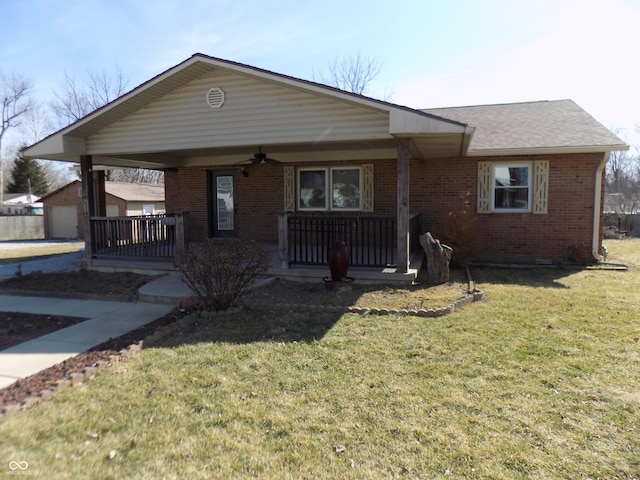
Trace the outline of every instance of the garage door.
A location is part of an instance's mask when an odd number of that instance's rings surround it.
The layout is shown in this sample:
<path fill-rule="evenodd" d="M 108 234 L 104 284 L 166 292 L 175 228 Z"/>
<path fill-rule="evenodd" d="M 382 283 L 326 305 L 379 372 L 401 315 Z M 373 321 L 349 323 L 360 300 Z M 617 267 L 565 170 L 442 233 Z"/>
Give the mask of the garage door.
<path fill-rule="evenodd" d="M 77 225 L 78 219 L 76 206 L 51 206 L 49 209 L 49 238 L 78 238 L 79 234 Z"/>

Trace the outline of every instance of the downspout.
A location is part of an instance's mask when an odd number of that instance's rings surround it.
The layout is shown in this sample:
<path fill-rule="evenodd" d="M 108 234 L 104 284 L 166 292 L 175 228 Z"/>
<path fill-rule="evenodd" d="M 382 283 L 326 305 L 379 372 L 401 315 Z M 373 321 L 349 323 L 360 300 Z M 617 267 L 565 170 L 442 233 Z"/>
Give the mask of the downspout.
<path fill-rule="evenodd" d="M 596 170 L 595 184 L 594 203 L 593 231 L 592 242 L 592 254 L 595 260 L 599 262 L 603 261 L 604 257 L 599 253 L 600 247 L 600 230 L 601 212 L 602 206 L 601 202 L 602 196 L 602 175 L 607 162 L 608 162 L 610 156 L 610 152 L 605 152 L 601 161 Z"/>

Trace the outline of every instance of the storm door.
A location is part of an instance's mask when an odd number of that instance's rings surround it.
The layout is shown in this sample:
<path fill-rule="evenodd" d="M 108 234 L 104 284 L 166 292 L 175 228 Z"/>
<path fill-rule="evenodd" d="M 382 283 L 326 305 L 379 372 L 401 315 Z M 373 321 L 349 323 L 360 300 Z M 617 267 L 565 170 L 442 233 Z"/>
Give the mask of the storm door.
<path fill-rule="evenodd" d="M 235 178 L 235 172 L 232 170 L 210 170 L 208 174 L 209 208 L 209 231 L 210 237 L 237 237 L 237 232 Z"/>

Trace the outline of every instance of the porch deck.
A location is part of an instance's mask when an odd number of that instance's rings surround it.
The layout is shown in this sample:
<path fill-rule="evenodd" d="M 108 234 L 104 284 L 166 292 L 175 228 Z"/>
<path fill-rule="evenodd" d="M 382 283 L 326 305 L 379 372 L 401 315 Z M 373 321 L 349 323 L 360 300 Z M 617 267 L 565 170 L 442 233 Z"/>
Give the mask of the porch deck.
<path fill-rule="evenodd" d="M 421 264 L 421 251 L 418 240 L 420 224 L 420 214 L 411 215 L 409 226 L 409 249 L 412 261 L 406 273 L 399 272 L 395 265 L 397 261 L 397 221 L 395 217 L 385 216 L 329 216 L 284 214 L 279 217 L 279 244 L 262 245 L 268 252 L 271 258 L 271 268 L 268 275 L 304 281 L 311 281 L 329 276 L 328 261 L 328 249 L 339 239 L 346 241 L 351 254 L 349 275 L 363 282 L 396 282 L 409 283 L 415 280 Z M 174 260 L 176 252 L 188 247 L 185 241 L 184 214 L 128 217 L 91 217 L 92 243 L 87 268 L 104 271 L 130 271 L 154 274 L 176 271 Z"/>
<path fill-rule="evenodd" d="M 161 275 L 171 273 L 178 273 L 173 258 L 151 259 L 105 256 L 99 256 L 86 262 L 86 267 L 92 270 L 107 272 L 121 272 L 126 271 L 151 275 Z M 416 280 L 423 258 L 422 252 L 418 252 L 412 258 L 408 273 L 398 273 L 396 267 L 362 267 L 350 266 L 349 271 L 349 276 L 354 278 L 356 282 L 369 283 L 396 283 L 407 284 Z M 311 282 L 320 281 L 331 274 L 327 266 L 291 266 L 287 268 L 280 267 L 280 259 L 279 248 L 277 244 L 261 245 L 270 254 L 271 266 L 266 275 L 294 281 Z"/>

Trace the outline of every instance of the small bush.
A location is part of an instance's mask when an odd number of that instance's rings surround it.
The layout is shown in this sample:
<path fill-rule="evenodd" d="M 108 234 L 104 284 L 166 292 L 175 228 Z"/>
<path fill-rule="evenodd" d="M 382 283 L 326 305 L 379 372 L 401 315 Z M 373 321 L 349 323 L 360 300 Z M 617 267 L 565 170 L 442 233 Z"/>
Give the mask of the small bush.
<path fill-rule="evenodd" d="M 476 228 L 476 217 L 472 210 L 471 194 L 467 192 L 461 196 L 458 208 L 449 212 L 448 211 L 446 223 L 440 238 L 441 242 L 451 247 L 453 250 L 451 258 L 451 265 L 455 267 L 463 267 L 467 265 L 472 261 L 474 254 L 474 240 Z"/>
<path fill-rule="evenodd" d="M 268 254 L 253 242 L 244 242 L 237 240 L 230 240 L 220 241 L 209 239 L 202 245 L 191 245 L 176 256 L 176 264 L 182 275 L 184 281 L 205 308 L 209 310 L 225 310 L 235 305 L 240 297 L 244 294 L 257 276 L 267 271 L 270 265 Z"/>

